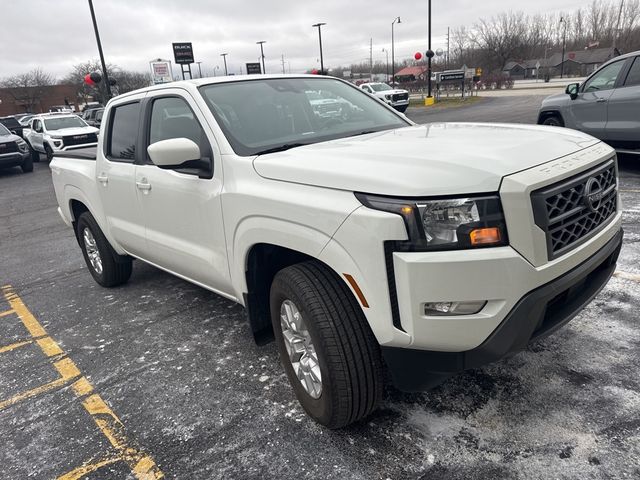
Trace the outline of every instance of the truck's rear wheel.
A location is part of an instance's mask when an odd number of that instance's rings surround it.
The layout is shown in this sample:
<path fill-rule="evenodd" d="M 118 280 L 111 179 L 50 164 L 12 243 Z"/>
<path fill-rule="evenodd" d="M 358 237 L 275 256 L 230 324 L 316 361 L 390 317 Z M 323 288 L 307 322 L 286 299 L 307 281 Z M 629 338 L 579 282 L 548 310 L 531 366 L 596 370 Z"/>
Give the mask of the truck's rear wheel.
<path fill-rule="evenodd" d="M 113 287 L 127 282 L 131 275 L 132 271 L 132 261 L 130 257 L 125 257 L 118 254 L 112 248 L 93 217 L 88 211 L 79 216 L 77 223 L 77 237 L 81 247 L 85 261 L 90 272 L 97 283 L 105 287 Z"/>
<path fill-rule="evenodd" d="M 32 147 L 30 147 L 30 151 L 32 162 L 39 162 L 40 160 L 40 153 L 37 151 Z"/>
<path fill-rule="evenodd" d="M 340 428 L 364 418 L 374 410 L 381 399 L 383 385 L 381 356 L 378 344 L 359 306 L 345 283 L 332 271 L 321 263 L 311 261 L 285 268 L 276 275 L 272 284 L 270 296 L 271 316 L 281 360 L 298 399 L 305 411 L 319 423 L 330 428 Z"/>
<path fill-rule="evenodd" d="M 26 173 L 33 172 L 34 167 L 33 166 L 33 162 L 31 156 L 28 156 L 23 162 L 21 166 L 23 173 Z"/>

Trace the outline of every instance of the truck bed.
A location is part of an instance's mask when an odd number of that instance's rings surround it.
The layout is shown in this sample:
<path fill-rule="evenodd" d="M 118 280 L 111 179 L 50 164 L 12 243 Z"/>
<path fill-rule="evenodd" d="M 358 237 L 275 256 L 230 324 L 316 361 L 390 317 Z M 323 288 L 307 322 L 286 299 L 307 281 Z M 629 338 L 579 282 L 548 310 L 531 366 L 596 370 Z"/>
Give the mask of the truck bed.
<path fill-rule="evenodd" d="M 82 160 L 91 160 L 95 161 L 97 154 L 97 147 L 86 147 L 68 151 L 60 152 L 54 154 L 54 157 L 67 158 L 74 158 Z"/>

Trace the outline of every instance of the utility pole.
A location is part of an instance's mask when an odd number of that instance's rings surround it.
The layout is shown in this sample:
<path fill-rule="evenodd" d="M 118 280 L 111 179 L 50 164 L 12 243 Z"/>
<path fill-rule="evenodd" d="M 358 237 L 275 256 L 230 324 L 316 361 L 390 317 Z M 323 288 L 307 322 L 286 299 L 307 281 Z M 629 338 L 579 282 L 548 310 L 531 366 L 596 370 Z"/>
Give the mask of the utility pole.
<path fill-rule="evenodd" d="M 373 64 L 372 45 L 372 37 L 370 40 L 370 81 L 373 81 Z"/>
<path fill-rule="evenodd" d="M 285 65 L 284 54 L 281 55 L 282 72 L 283 74 L 287 73 L 285 71 Z"/>
<path fill-rule="evenodd" d="M 392 65 L 391 69 L 392 81 L 392 86 L 395 87 L 395 55 L 394 34 L 394 27 L 395 23 L 401 23 L 401 19 L 398 15 L 393 21 L 391 25 L 392 35 Z"/>
<path fill-rule="evenodd" d="M 262 73 L 265 74 L 266 74 L 265 62 L 265 58 L 263 48 L 263 44 L 267 42 L 265 41 L 259 41 L 255 43 L 260 45 L 261 54 L 262 66 Z"/>
<path fill-rule="evenodd" d="M 560 23 L 564 23 L 563 42 L 562 53 L 561 70 L 561 74 L 560 78 L 562 79 L 564 74 L 564 63 L 565 59 L 566 41 L 566 33 L 567 25 L 566 20 L 562 17 L 561 16 Z"/>
<path fill-rule="evenodd" d="M 227 64 L 226 57 L 229 54 L 227 53 L 222 53 L 221 56 L 223 57 L 224 63 L 225 72 L 225 76 L 228 76 Z"/>
<path fill-rule="evenodd" d="M 102 68 L 102 72 L 106 93 L 106 102 L 111 98 L 111 87 L 105 62 L 102 47 L 98 29 L 93 6 L 92 0 L 88 0 L 91 15 L 95 34 Z"/>
<path fill-rule="evenodd" d="M 450 27 L 448 27 L 447 30 L 447 52 L 445 65 L 445 69 L 449 70 L 449 64 L 450 56 L 449 58 L 450 52 Z"/>
<path fill-rule="evenodd" d="M 201 65 L 202 62 L 199 61 L 195 63 L 198 65 L 199 73 L 199 78 L 202 78 L 202 74 Z"/>
<path fill-rule="evenodd" d="M 321 72 L 321 76 L 325 74 L 324 70 L 323 57 L 322 41 L 321 32 L 321 27 L 327 23 L 318 23 L 311 26 L 316 27 L 318 28 L 320 55 Z"/>
<path fill-rule="evenodd" d="M 624 4 L 624 0 L 621 0 L 619 12 L 618 16 L 616 29 L 613 46 L 615 50 L 618 46 L 619 39 L 620 35 L 620 22 Z"/>

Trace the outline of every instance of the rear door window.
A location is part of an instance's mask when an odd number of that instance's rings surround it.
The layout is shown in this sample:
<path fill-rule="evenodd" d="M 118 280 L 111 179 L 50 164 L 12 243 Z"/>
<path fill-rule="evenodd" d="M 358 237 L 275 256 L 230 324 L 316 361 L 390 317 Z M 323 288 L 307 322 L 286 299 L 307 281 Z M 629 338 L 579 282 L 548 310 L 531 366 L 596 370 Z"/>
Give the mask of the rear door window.
<path fill-rule="evenodd" d="M 118 106 L 113 108 L 111 114 L 111 120 L 107 153 L 108 158 L 113 161 L 134 162 L 136 155 L 136 146 L 138 142 L 138 136 L 140 113 L 140 103 L 136 102 Z"/>

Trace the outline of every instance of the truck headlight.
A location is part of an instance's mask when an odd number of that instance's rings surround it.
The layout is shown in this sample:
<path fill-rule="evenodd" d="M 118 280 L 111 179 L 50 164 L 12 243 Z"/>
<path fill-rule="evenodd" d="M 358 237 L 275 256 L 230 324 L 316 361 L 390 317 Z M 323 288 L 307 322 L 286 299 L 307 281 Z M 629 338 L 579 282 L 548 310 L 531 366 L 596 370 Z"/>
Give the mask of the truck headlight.
<path fill-rule="evenodd" d="M 18 139 L 17 141 L 18 149 L 22 152 L 28 152 L 29 148 L 27 143 L 22 139 Z"/>
<path fill-rule="evenodd" d="M 407 229 L 409 239 L 408 250 L 446 250 L 502 246 L 508 244 L 507 232 L 500 200 L 497 195 L 483 196 L 468 196 L 457 198 L 435 199 L 401 199 L 357 193 L 356 197 L 367 207 L 402 215 Z"/>
<path fill-rule="evenodd" d="M 385 99 L 387 100 L 391 100 L 392 96 L 391 98 L 391 95 L 385 95 Z"/>

